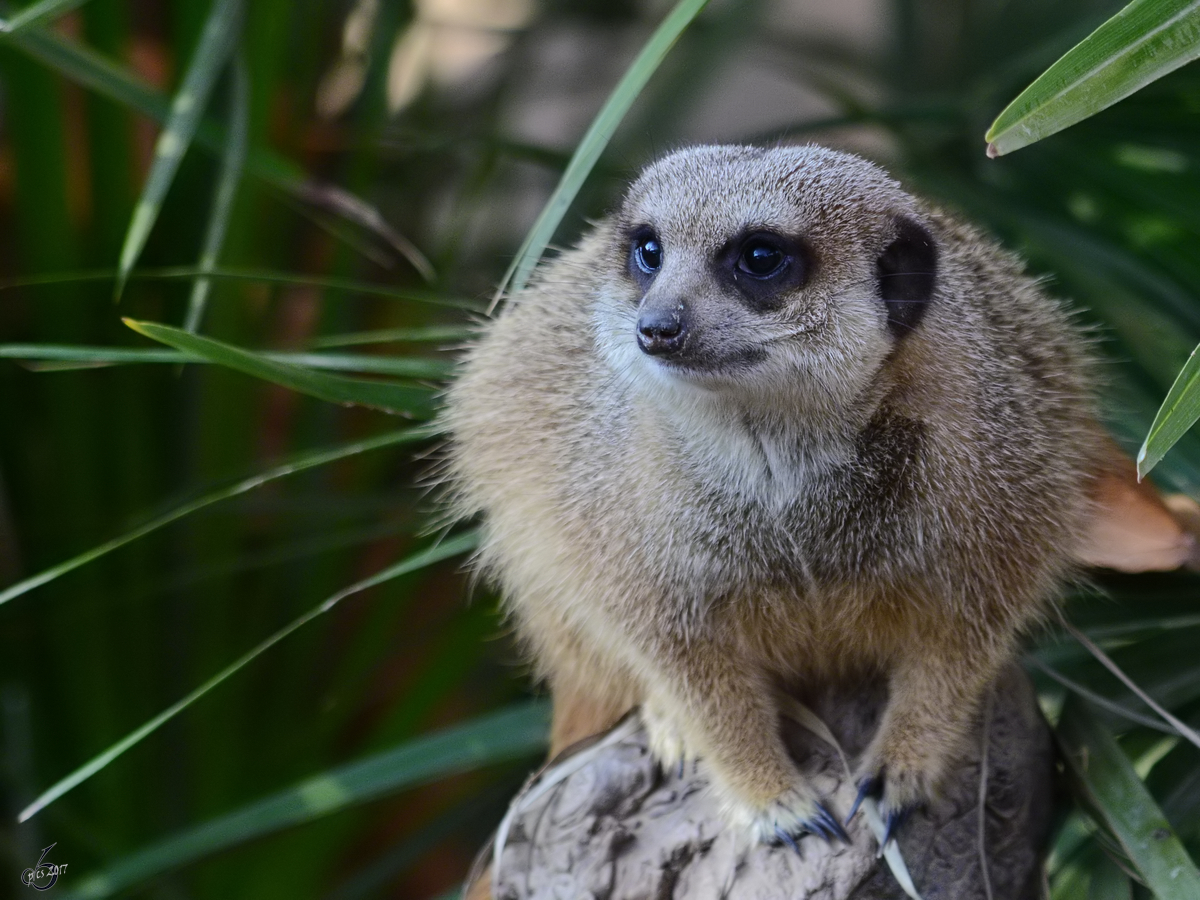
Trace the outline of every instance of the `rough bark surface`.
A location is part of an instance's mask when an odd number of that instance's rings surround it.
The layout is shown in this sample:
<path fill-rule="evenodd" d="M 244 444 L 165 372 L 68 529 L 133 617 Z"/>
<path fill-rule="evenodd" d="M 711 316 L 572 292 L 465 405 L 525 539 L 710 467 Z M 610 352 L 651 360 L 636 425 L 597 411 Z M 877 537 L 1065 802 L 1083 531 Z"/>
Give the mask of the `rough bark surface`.
<path fill-rule="evenodd" d="M 828 843 L 810 834 L 799 841 L 799 855 L 787 846 L 748 845 L 740 836 L 722 826 L 718 809 L 706 790 L 703 760 L 679 772 L 661 772 L 649 757 L 641 728 L 623 740 L 590 752 L 587 763 L 537 798 L 520 800 L 501 855 L 496 900 L 718 900 L 789 898 L 796 900 L 901 900 L 906 896 L 877 853 L 877 844 L 860 814 L 849 827 L 853 844 Z M 1049 733 L 1025 675 L 1014 666 L 1004 673 L 991 690 L 990 714 L 980 720 L 971 752 L 961 760 L 938 803 L 914 813 L 900 830 L 899 843 L 916 887 L 925 900 L 1033 900 L 1040 896 L 1042 852 L 1050 824 L 1053 754 Z M 873 735 L 885 696 L 882 687 L 849 695 L 801 698 L 824 720 L 852 761 Z M 845 816 L 856 792 L 833 748 L 801 726 L 785 719 L 784 734 L 794 759 L 829 800 L 832 812 Z M 986 723 L 986 794 L 981 841 L 979 800 Z M 981 860 L 987 858 L 988 891 Z"/>

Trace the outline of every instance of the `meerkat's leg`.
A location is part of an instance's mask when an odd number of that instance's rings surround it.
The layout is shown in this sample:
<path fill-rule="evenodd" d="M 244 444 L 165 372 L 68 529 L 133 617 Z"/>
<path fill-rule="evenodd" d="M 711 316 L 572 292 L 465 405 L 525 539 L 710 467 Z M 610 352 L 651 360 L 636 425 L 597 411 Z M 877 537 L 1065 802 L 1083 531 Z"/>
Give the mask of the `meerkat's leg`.
<path fill-rule="evenodd" d="M 672 718 L 665 710 L 671 708 L 670 702 L 664 703 L 662 699 L 651 694 L 642 704 L 641 717 L 646 729 L 650 752 L 663 770 L 669 771 L 677 768 L 682 776 L 685 762 L 698 756 L 697 752 L 688 745 Z"/>
<path fill-rule="evenodd" d="M 551 726 L 549 759 L 576 742 L 608 730 L 641 699 L 632 678 L 620 666 L 590 650 L 591 645 L 572 628 L 564 624 L 550 603 L 525 603 L 522 612 L 522 631 L 531 638 L 531 649 L 539 663 L 540 675 L 548 682 L 553 698 L 553 714 Z"/>
<path fill-rule="evenodd" d="M 969 738 L 988 687 L 1011 654 L 1011 641 L 971 640 L 962 627 L 945 629 L 954 639 L 938 644 L 932 635 L 925 635 L 923 652 L 902 657 L 890 680 L 890 697 L 878 730 L 860 763 L 858 773 L 859 795 L 854 811 L 864 796 L 873 795 L 881 799 L 881 810 L 889 836 L 911 810 L 933 798 L 943 778 Z"/>
<path fill-rule="evenodd" d="M 660 654 L 655 660 L 658 671 L 647 674 L 646 683 L 656 687 L 646 696 L 651 715 L 647 721 L 652 751 L 673 757 L 662 762 L 672 767 L 678 764 L 677 753 L 696 753 L 706 763 L 717 799 L 727 807 L 733 824 L 748 829 L 755 839 L 766 842 L 789 841 L 804 832 L 849 840 L 839 821 L 826 808 L 792 762 L 781 738 L 778 713 L 771 685 L 759 669 L 728 647 L 709 647 L 693 640 L 687 646 Z"/>
<path fill-rule="evenodd" d="M 549 757 L 553 757 L 566 748 L 586 738 L 608 730 L 636 704 L 631 690 L 618 688 L 601 694 L 596 691 L 595 680 L 581 681 L 575 672 L 558 674 L 552 681 L 553 715 L 551 729 Z"/>

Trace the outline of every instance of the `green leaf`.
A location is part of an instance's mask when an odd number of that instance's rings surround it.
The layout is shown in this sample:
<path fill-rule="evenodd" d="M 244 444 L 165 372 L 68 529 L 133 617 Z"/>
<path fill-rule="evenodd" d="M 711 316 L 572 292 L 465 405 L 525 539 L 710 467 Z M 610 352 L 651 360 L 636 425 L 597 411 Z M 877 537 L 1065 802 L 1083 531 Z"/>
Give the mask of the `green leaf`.
<path fill-rule="evenodd" d="M 515 294 L 523 289 L 568 209 L 625 115 L 683 31 L 707 5 L 708 0 L 679 0 L 631 64 L 594 120 L 575 151 L 555 190 L 540 214 L 501 282 L 494 303 L 508 290 Z"/>
<path fill-rule="evenodd" d="M 1176 734 L 1175 730 L 1161 721 L 1126 707 L 1099 694 L 1082 684 L 1065 676 L 1035 656 L 1026 656 L 1027 661 L 1055 681 L 1101 708 L 1122 718 L 1163 733 Z"/>
<path fill-rule="evenodd" d="M 353 594 L 473 549 L 478 545 L 479 533 L 472 531 L 444 540 L 336 593 L 274 633 L 184 697 L 53 785 L 19 813 L 18 822 L 24 822 L 67 792 L 89 778 L 263 653 L 301 627 L 331 609 L 342 600 Z"/>
<path fill-rule="evenodd" d="M 7 602 L 134 541 L 219 501 L 231 498 L 283 477 L 373 450 L 414 442 L 432 437 L 437 432 L 427 427 L 417 427 L 392 431 L 336 448 L 301 453 L 270 469 L 209 493 L 173 509 L 121 535 L 0 591 L 0 605 Z"/>
<path fill-rule="evenodd" d="M 130 274 L 130 280 L 173 280 L 205 277 L 215 280 L 229 280 L 311 287 L 420 303 L 457 309 L 480 310 L 482 306 L 475 300 L 424 290 L 404 289 L 346 278 L 315 276 L 291 272 L 254 268 L 220 268 L 207 271 L 191 266 L 179 266 L 136 270 Z M 0 290 L 99 281 L 115 280 L 118 274 L 116 269 L 89 270 L 47 273 L 0 280 Z"/>
<path fill-rule="evenodd" d="M 101 872 L 85 877 L 68 897 L 84 900 L 108 897 L 150 877 L 168 871 L 225 848 L 389 794 L 463 772 L 528 756 L 545 748 L 549 716 L 548 704 L 541 700 L 518 704 L 328 771 L 220 817 L 174 835 L 124 857 Z"/>
<path fill-rule="evenodd" d="M 1191 354 L 1180 372 L 1158 411 L 1137 456 L 1137 470 L 1140 479 L 1151 471 L 1170 449 L 1192 426 L 1200 417 L 1200 345 Z"/>
<path fill-rule="evenodd" d="M 392 228 L 374 206 L 341 188 L 311 183 L 301 168 L 290 160 L 264 147 L 252 147 L 247 154 L 245 169 L 293 200 L 302 211 L 332 234 L 353 245 L 351 238 L 337 229 L 326 226 L 312 210 L 317 207 L 370 230 L 410 262 L 427 281 L 432 277 L 432 266 L 411 242 Z M 68 79 L 165 124 L 171 120 L 172 106 L 163 94 L 108 59 L 87 48 L 36 28 L 28 28 L 14 34 L 0 33 L 0 41 L 6 41 Z M 196 142 L 220 153 L 226 145 L 226 131 L 210 120 L 202 120 L 194 136 Z"/>
<path fill-rule="evenodd" d="M 199 264 L 201 271 L 210 272 L 215 268 L 232 213 L 245 159 L 248 140 L 249 116 L 249 86 L 246 62 L 239 56 L 234 59 L 230 89 L 230 120 L 222 163 Z M 189 300 L 184 327 L 185 331 L 194 332 L 198 330 L 211 284 L 211 278 L 203 276 L 195 280 Z"/>
<path fill-rule="evenodd" d="M 1108 107 L 1200 55 L 1200 0 L 1134 0 L 1051 66 L 1002 111 L 986 134 L 989 157 L 1005 154 L 1060 131 Z"/>
<path fill-rule="evenodd" d="M 1053 877 L 1066 865 L 1077 858 L 1085 847 L 1090 843 L 1094 828 L 1089 820 L 1078 810 L 1073 810 L 1066 817 L 1053 841 L 1046 862 L 1047 872 Z"/>
<path fill-rule="evenodd" d="M 0 38 L 64 77 L 125 107 L 165 124 L 170 118 L 171 102 L 164 94 L 127 70 L 89 48 L 40 29 L 29 29 L 13 34 L 0 33 Z M 302 196 L 306 179 L 303 170 L 290 160 L 267 149 L 256 147 L 248 155 L 247 168 L 269 184 L 298 199 Z M 221 151 L 227 139 L 223 130 L 210 121 L 204 121 L 196 132 L 196 140 L 210 149 Z"/>
<path fill-rule="evenodd" d="M 62 76 L 116 102 L 121 105 L 140 112 L 164 123 L 169 115 L 171 105 L 165 95 L 95 51 L 42 29 L 30 28 L 15 32 L 0 32 L 0 40 L 19 49 Z"/>
<path fill-rule="evenodd" d="M 121 364 L 158 363 L 175 364 L 216 364 L 217 360 L 184 351 L 116 347 L 40 344 L 0 344 L 0 357 L 22 361 L 37 360 L 51 361 L 49 365 L 30 367 L 42 371 L 61 371 Z M 265 351 L 258 354 L 262 359 L 293 366 L 302 366 L 314 369 L 357 372 L 417 379 L 448 379 L 453 372 L 454 364 L 448 360 L 412 357 L 340 353 L 275 352 Z"/>
<path fill-rule="evenodd" d="M 0 20 L 0 32 L 13 34 L 49 21 L 84 4 L 88 0 L 41 0 L 24 8 L 7 20 Z"/>
<path fill-rule="evenodd" d="M 120 255 L 115 293 L 119 298 L 127 277 L 143 248 L 180 163 L 198 127 L 212 89 L 234 46 L 241 19 L 241 0 L 215 0 L 193 57 L 179 89 L 172 101 L 170 114 L 156 143 L 153 160 L 141 196 L 136 204 Z"/>
<path fill-rule="evenodd" d="M 478 334 L 477 329 L 465 326 L 429 326 L 425 327 L 406 327 L 341 334 L 329 335 L 312 340 L 309 345 L 313 348 L 327 348 L 367 344 L 401 342 L 450 342 L 459 343 L 467 341 Z"/>
<path fill-rule="evenodd" d="M 1132 900 L 1132 885 L 1129 878 L 1116 862 L 1109 857 L 1103 855 L 1092 868 L 1088 892 L 1088 900 Z"/>
<path fill-rule="evenodd" d="M 327 209 L 348 221 L 355 223 L 368 230 L 383 240 L 408 261 L 427 283 L 436 280 L 436 273 L 430 261 L 408 238 L 393 228 L 376 208 L 359 197 L 333 185 L 311 182 L 301 186 L 300 198 L 317 208 Z"/>
<path fill-rule="evenodd" d="M 273 361 L 259 354 L 162 324 L 123 319 L 130 328 L 152 339 L 256 377 L 335 403 L 366 406 L 413 417 L 428 417 L 435 408 L 431 390 L 387 381 L 371 381 L 324 374 L 310 368 Z"/>
<path fill-rule="evenodd" d="M 1141 878 L 1160 900 L 1193 900 L 1200 895 L 1200 873 L 1126 756 L 1109 733 L 1092 716 L 1082 701 L 1071 699 L 1065 706 L 1057 730 L 1068 766 L 1086 795 L 1095 813 L 1115 837 Z"/>

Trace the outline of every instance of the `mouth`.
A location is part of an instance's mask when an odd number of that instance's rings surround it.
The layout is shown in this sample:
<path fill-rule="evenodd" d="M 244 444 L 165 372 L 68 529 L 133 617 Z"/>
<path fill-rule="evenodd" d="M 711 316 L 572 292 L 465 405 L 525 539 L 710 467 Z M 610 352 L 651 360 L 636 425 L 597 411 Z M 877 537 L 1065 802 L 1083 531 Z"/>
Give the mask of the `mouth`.
<path fill-rule="evenodd" d="M 736 377 L 754 369 L 766 359 L 767 353 L 762 347 L 752 346 L 721 353 L 713 353 L 694 350 L 670 354 L 654 354 L 643 352 L 656 365 L 676 376 L 694 380 Z"/>

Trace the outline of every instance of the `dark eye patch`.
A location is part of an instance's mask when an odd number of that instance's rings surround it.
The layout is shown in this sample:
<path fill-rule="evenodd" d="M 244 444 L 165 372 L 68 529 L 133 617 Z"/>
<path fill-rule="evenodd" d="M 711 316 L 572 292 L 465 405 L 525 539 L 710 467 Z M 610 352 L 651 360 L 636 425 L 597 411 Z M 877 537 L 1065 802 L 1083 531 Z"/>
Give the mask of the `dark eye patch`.
<path fill-rule="evenodd" d="M 915 329 L 922 318 L 931 299 L 936 285 L 938 258 L 936 243 L 927 230 L 915 221 L 904 217 L 897 217 L 897 235 L 879 257 L 876 265 L 880 296 L 886 306 L 888 327 L 897 338 L 901 338 Z"/>
<path fill-rule="evenodd" d="M 756 229 L 737 236 L 719 250 L 714 260 L 715 273 L 720 280 L 731 284 L 752 308 L 762 310 L 777 309 L 785 303 L 789 292 L 799 287 L 806 281 L 810 268 L 810 253 L 801 239 L 764 229 Z"/>

